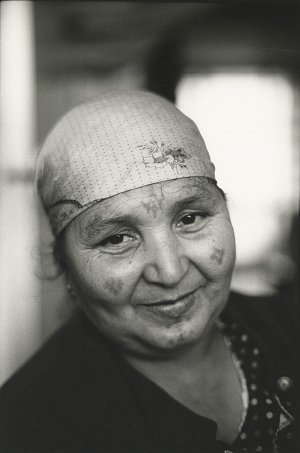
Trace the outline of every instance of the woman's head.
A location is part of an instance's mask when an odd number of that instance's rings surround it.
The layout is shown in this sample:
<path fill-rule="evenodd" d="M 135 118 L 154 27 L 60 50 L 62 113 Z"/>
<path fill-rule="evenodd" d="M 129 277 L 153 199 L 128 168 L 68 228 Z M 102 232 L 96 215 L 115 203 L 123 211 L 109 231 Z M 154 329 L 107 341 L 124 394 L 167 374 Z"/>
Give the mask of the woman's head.
<path fill-rule="evenodd" d="M 76 110 L 76 139 L 72 138 L 74 154 L 67 148 L 65 161 L 68 165 L 62 168 L 48 156 L 57 155 L 57 150 L 48 144 L 39 163 L 39 187 L 61 247 L 64 268 L 78 298 L 78 302 L 100 331 L 123 348 L 138 353 L 164 353 L 179 349 L 204 337 L 227 300 L 235 255 L 234 237 L 225 200 L 214 179 L 213 167 L 202 139 L 194 124 L 170 104 L 154 95 L 134 93 L 131 102 L 128 94 L 106 100 L 107 118 L 101 114 L 102 129 L 93 103 L 89 104 L 89 114 L 97 118 L 86 126 L 85 110 Z M 68 135 L 55 136 L 62 156 L 63 143 L 68 146 Z M 115 131 L 117 124 L 120 128 L 115 137 L 110 130 Z M 55 177 L 54 165 L 58 172 L 55 182 L 49 176 Z M 74 204 L 78 211 L 70 211 L 69 207 Z M 109 114 L 113 104 L 115 111 Z M 87 147 L 87 135 L 90 143 Z M 51 186 L 47 192 L 47 183 Z"/>
<path fill-rule="evenodd" d="M 65 115 L 51 132 L 44 145 L 37 161 L 37 183 L 40 196 L 50 219 L 54 233 L 58 235 L 70 221 L 94 203 L 122 192 L 158 182 L 192 176 L 204 176 L 214 179 L 214 167 L 210 160 L 205 144 L 195 124 L 169 102 L 151 93 L 136 91 L 121 92 L 117 91 L 95 99 L 77 107 Z"/>

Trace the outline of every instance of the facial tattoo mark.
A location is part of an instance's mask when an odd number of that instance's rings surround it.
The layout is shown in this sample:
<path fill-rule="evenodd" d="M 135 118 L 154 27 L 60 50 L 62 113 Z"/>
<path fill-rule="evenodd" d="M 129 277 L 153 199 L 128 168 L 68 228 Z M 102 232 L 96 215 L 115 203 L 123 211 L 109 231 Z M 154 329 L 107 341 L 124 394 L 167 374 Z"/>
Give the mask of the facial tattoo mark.
<path fill-rule="evenodd" d="M 219 249 L 215 247 L 214 248 L 213 252 L 210 256 L 211 259 L 215 261 L 220 265 L 222 264 L 224 255 L 225 253 L 224 249 Z"/>
<path fill-rule="evenodd" d="M 210 178 L 199 176 L 200 177 L 195 176 L 197 177 L 192 177 L 188 178 L 188 182 L 185 188 L 189 191 L 193 189 L 197 189 L 197 192 L 200 198 L 204 199 L 202 200 L 210 199 L 212 195 L 211 192 L 211 188 L 213 184 L 209 179 Z"/>
<path fill-rule="evenodd" d="M 143 202 L 141 203 L 142 207 L 146 210 L 147 214 L 152 214 L 155 219 L 162 207 L 162 201 L 161 201 L 157 203 L 156 200 L 153 199 L 149 202 Z"/>
<path fill-rule="evenodd" d="M 149 196 L 150 201 L 146 202 L 141 202 L 142 207 L 146 210 L 147 214 L 151 214 L 155 218 L 156 218 L 158 214 L 162 209 L 163 202 L 164 198 L 163 190 L 163 186 L 161 184 L 159 185 L 160 193 L 158 194 L 154 187 L 149 186 L 151 187 L 151 192 Z"/>
<path fill-rule="evenodd" d="M 104 283 L 104 288 L 110 292 L 113 296 L 117 296 L 120 292 L 122 289 L 124 285 L 124 283 L 121 279 L 117 278 L 108 278 Z"/>

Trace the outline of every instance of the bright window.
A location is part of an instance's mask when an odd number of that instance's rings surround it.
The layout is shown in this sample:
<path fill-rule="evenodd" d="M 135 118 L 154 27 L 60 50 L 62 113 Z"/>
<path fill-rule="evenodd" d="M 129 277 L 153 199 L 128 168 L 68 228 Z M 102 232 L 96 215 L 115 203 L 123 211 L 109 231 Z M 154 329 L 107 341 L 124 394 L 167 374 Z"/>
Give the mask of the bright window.
<path fill-rule="evenodd" d="M 277 246 L 288 229 L 292 213 L 297 211 L 298 203 L 298 165 L 294 141 L 293 121 L 295 97 L 293 87 L 288 78 L 281 74 L 241 73 L 218 73 L 211 75 L 188 75 L 183 78 L 177 88 L 177 104 L 180 109 L 194 120 L 198 126 L 205 140 L 212 159 L 216 166 L 216 176 L 220 187 L 228 194 L 231 217 L 235 228 L 237 245 L 237 268 L 254 267 L 256 263 L 271 262 Z M 268 292 L 267 283 L 263 281 L 263 274 L 256 276 L 253 280 L 248 272 L 248 283 L 235 278 L 233 282 L 238 288 L 242 285 L 245 292 Z"/>

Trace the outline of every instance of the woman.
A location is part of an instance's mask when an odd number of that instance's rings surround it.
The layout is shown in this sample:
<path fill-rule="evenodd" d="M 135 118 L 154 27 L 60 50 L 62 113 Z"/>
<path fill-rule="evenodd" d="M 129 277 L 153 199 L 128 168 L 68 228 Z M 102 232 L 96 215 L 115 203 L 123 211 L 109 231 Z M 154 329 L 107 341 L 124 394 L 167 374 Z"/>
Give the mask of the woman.
<path fill-rule="evenodd" d="M 194 123 L 168 102 L 153 94 L 133 91 L 111 93 L 73 109 L 56 126 L 45 143 L 37 163 L 37 182 L 39 194 L 50 220 L 56 239 L 56 250 L 70 290 L 82 310 L 42 348 L 40 352 L 4 386 L 1 395 L 1 447 L 3 452 L 156 452 L 298 452 L 295 436 L 296 338 L 295 320 L 288 309 L 275 299 L 253 299 L 228 293 L 235 259 L 234 235 L 223 192 L 217 186 L 214 170 L 203 140 Z"/>

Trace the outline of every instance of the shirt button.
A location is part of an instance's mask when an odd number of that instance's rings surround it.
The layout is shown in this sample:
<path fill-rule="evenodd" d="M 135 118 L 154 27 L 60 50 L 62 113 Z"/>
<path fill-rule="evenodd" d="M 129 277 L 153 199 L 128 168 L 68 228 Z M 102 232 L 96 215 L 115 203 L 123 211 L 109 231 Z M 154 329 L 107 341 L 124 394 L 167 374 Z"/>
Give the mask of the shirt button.
<path fill-rule="evenodd" d="M 293 384 L 293 382 L 291 378 L 287 376 L 283 376 L 278 379 L 277 384 L 278 389 L 284 392 L 290 390 Z"/>

